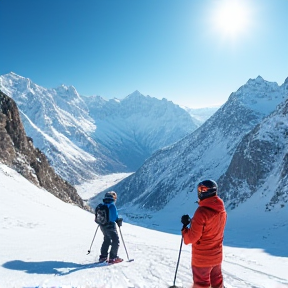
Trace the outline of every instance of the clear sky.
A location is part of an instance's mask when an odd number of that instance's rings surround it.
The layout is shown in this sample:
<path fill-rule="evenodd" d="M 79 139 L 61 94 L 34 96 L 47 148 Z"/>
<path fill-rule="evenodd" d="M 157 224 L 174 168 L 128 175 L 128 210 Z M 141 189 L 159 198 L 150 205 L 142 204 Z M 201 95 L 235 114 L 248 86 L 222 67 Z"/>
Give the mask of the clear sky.
<path fill-rule="evenodd" d="M 0 0 L 0 75 L 13 72 L 30 79 L 37 84 L 51 89 L 62 84 L 75 86 L 80 95 L 100 95 L 106 99 L 123 98 L 138 89 L 142 94 L 161 99 L 165 98 L 177 104 L 192 107 L 204 107 L 222 104 L 228 99 L 229 95 L 250 79 L 261 75 L 265 80 L 277 82 L 280 86 L 288 76 L 288 0 L 62 0 Z"/>

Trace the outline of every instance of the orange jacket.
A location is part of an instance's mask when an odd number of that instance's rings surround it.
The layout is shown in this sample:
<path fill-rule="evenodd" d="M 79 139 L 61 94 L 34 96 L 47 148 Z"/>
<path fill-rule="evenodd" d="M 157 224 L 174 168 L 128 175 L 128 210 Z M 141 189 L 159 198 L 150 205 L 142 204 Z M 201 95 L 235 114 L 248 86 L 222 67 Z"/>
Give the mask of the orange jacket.
<path fill-rule="evenodd" d="M 224 232 L 227 216 L 223 201 L 217 196 L 212 196 L 214 197 L 207 198 L 199 202 L 199 206 L 195 212 L 190 224 L 190 228 L 183 228 L 182 233 L 183 239 L 185 244 L 192 244 L 192 266 L 201 267 L 208 267 L 218 265 L 222 263 L 223 255 L 222 249 Z"/>

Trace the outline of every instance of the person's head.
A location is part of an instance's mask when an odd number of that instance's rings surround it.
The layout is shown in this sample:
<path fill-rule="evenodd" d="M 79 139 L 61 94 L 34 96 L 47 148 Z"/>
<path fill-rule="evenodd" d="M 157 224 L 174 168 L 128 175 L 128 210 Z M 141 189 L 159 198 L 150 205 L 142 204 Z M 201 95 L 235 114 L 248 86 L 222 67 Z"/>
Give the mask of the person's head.
<path fill-rule="evenodd" d="M 216 182 L 213 180 L 204 180 L 199 183 L 197 187 L 198 197 L 200 201 L 207 198 L 212 197 L 216 195 L 217 195 L 218 186 Z"/>
<path fill-rule="evenodd" d="M 105 196 L 103 200 L 104 202 L 108 202 L 110 203 L 114 201 L 115 203 L 117 199 L 117 195 L 116 192 L 112 191 L 110 191 L 106 193 Z"/>

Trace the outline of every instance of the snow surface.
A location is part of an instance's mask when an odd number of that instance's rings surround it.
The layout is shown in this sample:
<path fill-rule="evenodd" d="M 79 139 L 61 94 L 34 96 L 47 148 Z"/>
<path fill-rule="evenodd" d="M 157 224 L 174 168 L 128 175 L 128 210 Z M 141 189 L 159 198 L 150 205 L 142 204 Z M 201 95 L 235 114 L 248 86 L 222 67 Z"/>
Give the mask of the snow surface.
<path fill-rule="evenodd" d="M 133 173 L 111 173 L 113 174 L 104 175 L 100 175 L 96 176 L 94 180 L 87 181 L 84 183 L 80 185 L 75 185 L 75 189 L 76 188 L 78 193 L 84 201 L 96 195 L 102 191 L 103 191 L 116 184 L 125 178 L 132 174 Z"/>
<path fill-rule="evenodd" d="M 87 255 L 97 226 L 94 222 L 94 215 L 75 206 L 63 202 L 44 190 L 37 188 L 16 172 L 0 163 L 0 213 L 1 217 L 0 232 L 1 241 L 0 266 L 0 288 L 21 287 L 81 287 L 85 288 L 106 287 L 136 287 L 140 288 L 169 287 L 173 283 L 181 240 L 180 233 L 180 223 L 175 227 L 170 227 L 178 233 L 158 231 L 162 227 L 152 225 L 148 228 L 143 227 L 143 219 L 134 220 L 134 224 L 128 223 L 129 219 L 124 218 L 124 223 L 121 229 L 128 253 L 127 257 L 122 240 L 118 255 L 126 259 L 134 259 L 134 261 L 107 266 L 92 267 L 91 264 L 97 260 L 102 239 L 101 231 L 97 232 L 90 254 Z M 279 288 L 288 287 L 288 256 L 287 239 L 288 233 L 287 208 L 279 209 L 271 218 L 271 213 L 262 214 L 257 209 L 257 204 L 264 196 L 254 195 L 252 201 L 229 214 L 227 228 L 225 232 L 225 240 L 223 269 L 226 288 Z M 190 265 L 191 259 L 191 247 L 183 244 L 176 284 L 183 287 L 192 287 L 192 277 Z M 109 181 L 117 181 L 125 175 L 114 175 L 113 177 L 99 180 L 99 189 L 96 181 L 84 187 L 82 193 L 94 187 L 96 192 L 101 189 L 102 184 L 109 185 Z M 167 224 L 175 215 L 167 215 L 158 213 L 158 219 Z M 261 226 L 258 219 L 262 219 Z"/>
<path fill-rule="evenodd" d="M 198 121 L 200 127 L 200 125 L 201 125 L 208 119 L 219 109 L 221 105 L 217 105 L 217 106 L 201 108 L 190 108 L 185 106 L 181 107 L 183 106 L 179 106 L 184 109 L 190 114 L 192 118 Z"/>

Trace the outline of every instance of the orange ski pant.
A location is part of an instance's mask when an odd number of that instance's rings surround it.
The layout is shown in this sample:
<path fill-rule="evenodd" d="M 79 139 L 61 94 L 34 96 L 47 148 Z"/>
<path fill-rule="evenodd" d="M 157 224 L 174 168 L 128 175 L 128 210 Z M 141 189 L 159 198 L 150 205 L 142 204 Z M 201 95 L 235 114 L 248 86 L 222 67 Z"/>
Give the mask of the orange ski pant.
<path fill-rule="evenodd" d="M 192 266 L 193 278 L 194 283 L 192 287 L 193 288 L 211 288 L 209 287 L 216 288 L 224 288 L 223 283 L 223 279 L 221 267 L 221 264 L 218 265 L 210 267 L 198 267 Z"/>

